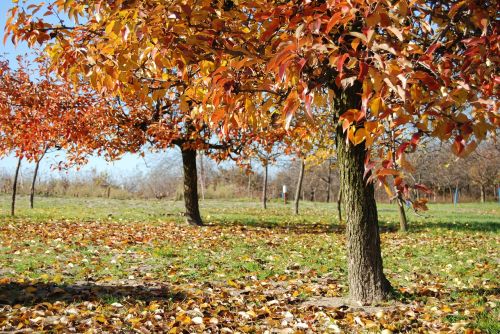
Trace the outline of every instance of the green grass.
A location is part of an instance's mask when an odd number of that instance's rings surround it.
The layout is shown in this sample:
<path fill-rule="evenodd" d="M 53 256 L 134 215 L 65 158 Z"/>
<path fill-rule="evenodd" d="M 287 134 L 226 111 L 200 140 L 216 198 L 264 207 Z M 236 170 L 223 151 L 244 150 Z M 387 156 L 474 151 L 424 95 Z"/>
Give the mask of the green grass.
<path fill-rule="evenodd" d="M 341 296 L 347 294 L 344 225 L 337 220 L 335 204 L 301 202 L 301 215 L 291 215 L 291 205 L 271 201 L 268 210 L 262 210 L 259 203 L 246 201 L 201 201 L 202 215 L 208 226 L 201 228 L 186 227 L 181 214 L 183 202 L 170 201 L 114 200 L 79 198 L 38 198 L 34 210 L 28 209 L 26 197 L 19 197 L 17 218 L 9 218 L 9 197 L 0 195 L 0 277 L 18 280 L 39 280 L 64 284 L 77 284 L 82 281 L 113 282 L 167 282 L 179 287 L 210 282 L 240 288 L 256 282 L 302 282 L 294 293 L 300 301 L 315 296 Z M 500 206 L 496 203 L 467 203 L 456 206 L 445 204 L 430 205 L 430 210 L 420 217 L 409 211 L 410 232 L 398 233 L 398 213 L 395 205 L 379 204 L 379 212 L 385 272 L 397 290 L 400 302 L 419 303 L 432 320 L 448 327 L 465 320 L 467 327 L 490 333 L 498 333 L 499 273 L 498 269 Z M 122 303 L 122 296 L 104 295 L 100 297 L 104 304 Z M 399 324 L 399 330 L 406 328 L 404 324 Z"/>
<path fill-rule="evenodd" d="M 17 201 L 17 217 L 36 221 L 59 220 L 119 221 L 130 222 L 138 221 L 145 222 L 182 221 L 183 201 L 151 200 L 121 200 L 97 198 L 37 198 L 34 211 L 29 209 L 28 197 L 20 196 Z M 268 210 L 262 210 L 260 203 L 241 200 L 226 201 L 222 200 L 208 200 L 200 202 L 202 216 L 208 224 L 229 225 L 233 224 L 258 227 L 289 226 L 297 226 L 297 224 L 338 224 L 335 203 L 301 202 L 299 216 L 292 215 L 292 203 L 285 205 L 280 201 L 269 201 Z M 496 231 L 500 228 L 499 207 L 498 203 L 464 203 L 456 206 L 449 204 L 431 204 L 429 211 L 424 213 L 422 218 L 409 211 L 409 217 L 412 227 L 419 229 L 430 227 L 442 228 L 459 230 Z M 378 211 L 382 225 L 397 227 L 398 215 L 397 207 L 391 204 L 379 203 Z M 9 218 L 10 208 L 10 196 L 0 195 L 0 219 Z"/>

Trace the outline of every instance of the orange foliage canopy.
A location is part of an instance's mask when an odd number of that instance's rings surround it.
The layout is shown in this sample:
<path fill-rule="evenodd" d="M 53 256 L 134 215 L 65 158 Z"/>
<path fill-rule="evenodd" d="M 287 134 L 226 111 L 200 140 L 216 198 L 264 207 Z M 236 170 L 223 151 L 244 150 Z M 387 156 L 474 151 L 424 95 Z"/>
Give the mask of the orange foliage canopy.
<path fill-rule="evenodd" d="M 13 40 L 44 44 L 52 62 L 52 69 L 70 80 L 79 81 L 83 75 L 96 90 L 115 93 L 122 98 L 132 96 L 146 106 L 153 106 L 157 100 L 174 94 L 176 108 L 195 122 L 200 119 L 223 140 L 233 129 L 244 130 L 252 136 L 270 141 L 283 136 L 282 127 L 290 130 L 288 134 L 302 141 L 311 132 L 294 127 L 308 117 L 315 126 L 340 126 L 348 140 L 355 144 L 364 143 L 370 151 L 366 166 L 380 182 L 386 183 L 386 177 L 401 175 L 393 166 L 393 161 L 404 161 L 404 154 L 414 150 L 422 136 L 432 136 L 451 143 L 453 151 L 460 156 L 466 155 L 500 125 L 498 110 L 499 27 L 496 2 L 485 0 L 316 0 L 294 1 L 242 0 L 150 1 L 116 0 L 56 0 L 48 6 L 16 4 L 11 10 L 5 31 Z M 398 143 L 395 159 L 377 146 L 386 131 L 403 127 L 409 138 Z M 349 89 L 362 98 L 358 109 L 340 110 L 332 102 Z M 314 109 L 332 109 L 336 117 L 334 124 L 314 124 Z M 49 23 L 55 12 L 64 12 L 72 22 Z M 403 189 L 406 185 L 398 179 L 397 186 Z"/>
<path fill-rule="evenodd" d="M 92 119 L 98 110 L 103 109 L 105 101 L 84 86 L 75 86 L 66 82 L 54 79 L 46 70 L 46 65 L 42 58 L 38 58 L 33 65 L 22 58 L 18 56 L 18 69 L 12 70 L 7 61 L 0 61 L 0 154 L 12 152 L 17 156 L 31 161 L 36 160 L 43 155 L 46 150 L 53 148 L 66 149 L 69 153 L 72 162 L 76 163 L 83 162 L 87 153 L 95 148 L 95 142 L 89 129 L 94 125 Z M 38 65 L 38 69 L 33 69 L 34 65 Z"/>

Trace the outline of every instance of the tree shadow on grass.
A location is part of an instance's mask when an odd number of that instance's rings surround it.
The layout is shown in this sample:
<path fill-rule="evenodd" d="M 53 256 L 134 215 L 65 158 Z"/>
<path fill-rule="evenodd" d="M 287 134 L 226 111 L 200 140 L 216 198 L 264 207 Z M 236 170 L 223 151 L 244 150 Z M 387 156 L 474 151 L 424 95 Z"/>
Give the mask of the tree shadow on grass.
<path fill-rule="evenodd" d="M 491 296 L 498 296 L 500 293 L 500 288 L 497 287 L 493 288 L 477 288 L 461 289 L 451 290 L 445 289 L 441 290 L 437 289 L 422 289 L 417 292 L 405 292 L 396 294 L 396 299 L 405 302 L 427 299 L 427 298 L 431 297 L 451 302 L 463 300 L 465 298 L 476 296 L 480 296 L 484 297 Z"/>
<path fill-rule="evenodd" d="M 208 221 L 205 226 L 210 227 L 229 227 L 250 228 L 271 229 L 276 232 L 285 234 L 289 233 L 296 234 L 323 234 L 327 233 L 340 234 L 345 234 L 345 224 L 308 223 L 304 223 L 290 222 L 291 223 L 260 220 L 254 219 L 243 219 L 245 220 L 229 221 Z M 380 224 L 379 228 L 381 233 L 390 233 L 398 231 L 397 226 Z"/>
<path fill-rule="evenodd" d="M 260 220 L 254 219 L 243 219 L 245 220 L 231 221 L 210 221 L 205 225 L 209 227 L 229 227 L 252 228 L 271 229 L 274 231 L 282 233 L 305 234 L 313 234 L 336 233 L 344 233 L 345 229 L 344 225 L 309 223 L 302 223 L 290 222 L 290 223 Z"/>
<path fill-rule="evenodd" d="M 419 232 L 430 229 L 444 229 L 463 232 L 471 231 L 472 232 L 500 232 L 500 223 L 491 221 L 489 222 L 476 222 L 472 221 L 467 223 L 459 222 L 455 223 L 451 222 L 441 222 L 428 222 L 412 224 L 410 222 L 410 231 L 414 231 Z"/>
<path fill-rule="evenodd" d="M 70 303 L 75 302 L 82 302 L 86 301 L 93 302 L 114 303 L 128 298 L 140 301 L 149 302 L 154 300 L 159 301 L 176 301 L 185 299 L 186 295 L 180 292 L 171 291 L 169 288 L 163 285 L 129 285 L 107 284 L 97 284 L 85 282 L 72 284 L 61 284 L 37 282 L 26 283 L 8 282 L 10 283 L 0 284 L 0 305 L 18 305 L 29 306 L 46 302 L 52 303 L 58 301 Z"/>

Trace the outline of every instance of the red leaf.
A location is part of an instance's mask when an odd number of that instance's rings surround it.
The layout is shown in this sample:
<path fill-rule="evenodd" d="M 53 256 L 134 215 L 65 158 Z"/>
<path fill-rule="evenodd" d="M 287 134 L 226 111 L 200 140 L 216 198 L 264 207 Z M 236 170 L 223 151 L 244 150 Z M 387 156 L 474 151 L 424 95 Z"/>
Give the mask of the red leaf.
<path fill-rule="evenodd" d="M 337 62 L 337 71 L 341 73 L 343 72 L 343 66 L 346 60 L 349 56 L 349 55 L 347 52 L 340 57 L 339 58 Z"/>
<path fill-rule="evenodd" d="M 301 58 L 298 63 L 299 67 L 299 72 L 301 72 L 306 63 L 307 62 L 305 58 Z"/>
<path fill-rule="evenodd" d="M 458 135 L 455 139 L 455 141 L 453 145 L 453 151 L 456 155 L 460 155 L 463 151 L 465 147 L 465 141 L 461 135 Z"/>
<path fill-rule="evenodd" d="M 424 193 L 431 194 L 433 193 L 433 191 L 424 185 L 422 184 L 415 184 L 414 187 L 415 189 L 423 191 Z"/>
<path fill-rule="evenodd" d="M 368 72 L 368 64 L 367 64 L 364 62 L 359 62 L 359 73 L 357 78 L 359 81 L 363 81 L 365 77 Z"/>
<path fill-rule="evenodd" d="M 415 133 L 412 137 L 411 142 L 412 146 L 416 147 L 418 143 L 420 140 L 421 134 L 419 133 Z"/>
<path fill-rule="evenodd" d="M 337 12 L 332 16 L 327 24 L 326 28 L 325 29 L 325 34 L 328 34 L 332 29 L 335 24 L 339 22 L 342 16 L 342 14 L 341 12 Z"/>

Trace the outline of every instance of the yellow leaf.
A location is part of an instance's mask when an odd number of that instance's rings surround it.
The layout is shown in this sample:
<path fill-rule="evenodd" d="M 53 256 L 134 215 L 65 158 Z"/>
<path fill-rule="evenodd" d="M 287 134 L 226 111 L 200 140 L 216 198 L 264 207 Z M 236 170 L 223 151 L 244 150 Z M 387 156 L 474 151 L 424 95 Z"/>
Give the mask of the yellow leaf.
<path fill-rule="evenodd" d="M 105 33 L 106 35 L 110 35 L 113 30 L 115 23 L 115 21 L 112 21 L 108 23 L 105 29 Z"/>
<path fill-rule="evenodd" d="M 354 139 L 353 143 L 356 145 L 357 145 L 364 141 L 366 137 L 366 131 L 364 128 L 360 128 L 356 130 L 354 134 Z"/>
<path fill-rule="evenodd" d="M 229 280 L 227 281 L 228 285 L 229 285 L 236 288 L 239 288 L 239 285 L 235 282 L 231 280 Z"/>
<path fill-rule="evenodd" d="M 107 322 L 106 318 L 102 315 L 99 315 L 94 318 L 97 322 L 103 323 L 107 323 Z"/>
<path fill-rule="evenodd" d="M 106 87 L 108 91 L 112 91 L 115 87 L 115 83 L 112 77 L 108 75 L 106 75 L 104 79 L 104 83 L 103 83 L 105 87 Z"/>
<path fill-rule="evenodd" d="M 378 116 L 381 110 L 382 112 L 384 108 L 383 105 L 383 103 L 381 97 L 377 97 L 371 100 L 370 107 L 371 112 L 374 116 Z"/>
<path fill-rule="evenodd" d="M 390 198 L 394 197 L 394 195 L 388 184 L 384 182 L 384 188 L 389 197 Z"/>

